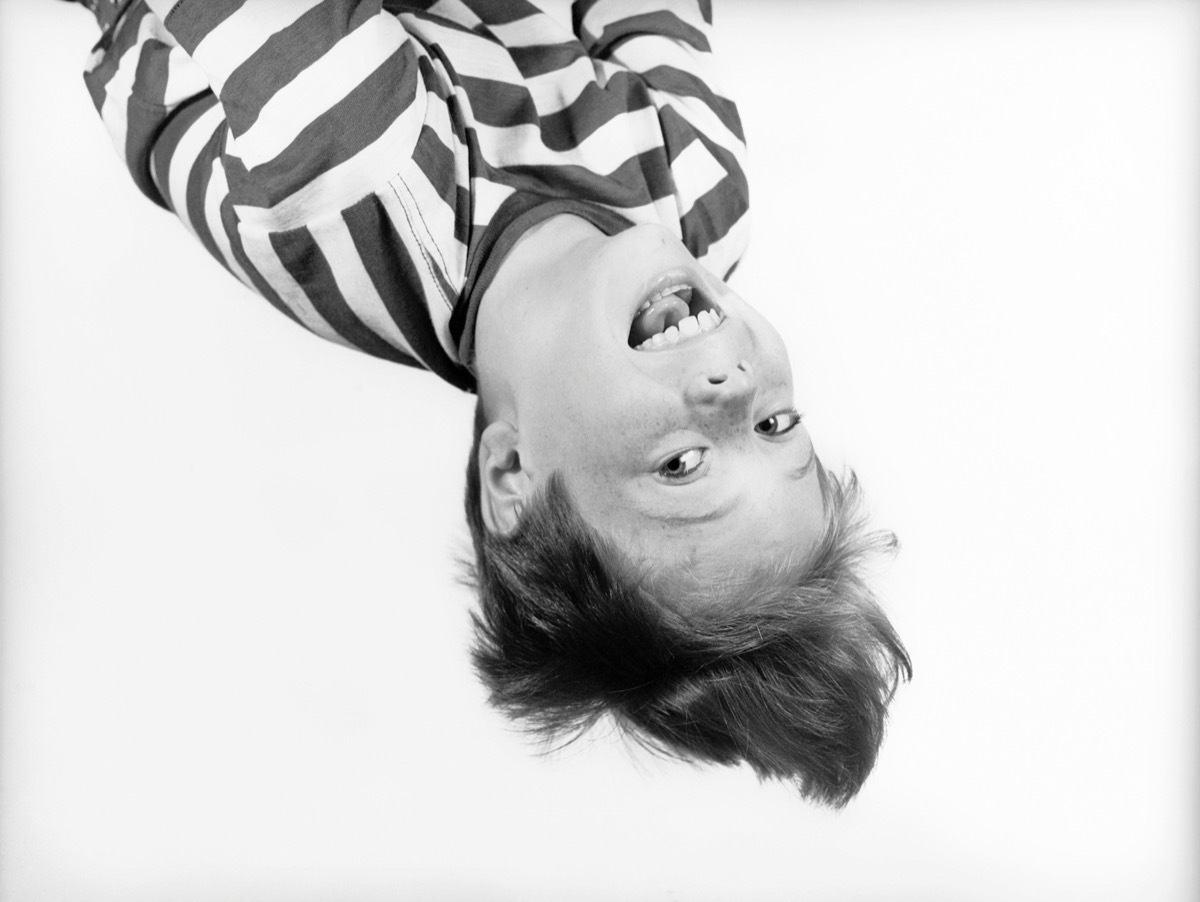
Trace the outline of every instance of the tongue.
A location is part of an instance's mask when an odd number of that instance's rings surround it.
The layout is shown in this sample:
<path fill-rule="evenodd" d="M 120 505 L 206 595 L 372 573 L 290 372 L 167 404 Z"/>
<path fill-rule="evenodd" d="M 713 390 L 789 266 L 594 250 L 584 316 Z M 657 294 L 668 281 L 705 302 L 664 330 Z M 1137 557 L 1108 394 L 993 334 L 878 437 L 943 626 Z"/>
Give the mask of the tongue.
<path fill-rule="evenodd" d="M 630 335 L 631 344 L 635 346 L 656 334 L 677 323 L 688 316 L 690 311 L 688 304 L 676 295 L 668 295 L 651 304 L 649 308 L 637 316 L 633 323 Z"/>

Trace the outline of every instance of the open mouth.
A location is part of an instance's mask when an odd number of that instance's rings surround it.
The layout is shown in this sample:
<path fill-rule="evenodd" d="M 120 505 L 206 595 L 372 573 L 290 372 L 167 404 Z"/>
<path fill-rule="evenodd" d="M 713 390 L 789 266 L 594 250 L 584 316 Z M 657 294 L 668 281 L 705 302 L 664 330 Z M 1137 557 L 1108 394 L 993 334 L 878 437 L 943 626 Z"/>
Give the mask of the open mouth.
<path fill-rule="evenodd" d="M 724 318 L 722 311 L 698 288 L 686 282 L 679 282 L 658 290 L 641 305 L 634 317 L 629 336 L 629 346 L 640 351 L 657 350 L 675 346 L 716 328 Z"/>

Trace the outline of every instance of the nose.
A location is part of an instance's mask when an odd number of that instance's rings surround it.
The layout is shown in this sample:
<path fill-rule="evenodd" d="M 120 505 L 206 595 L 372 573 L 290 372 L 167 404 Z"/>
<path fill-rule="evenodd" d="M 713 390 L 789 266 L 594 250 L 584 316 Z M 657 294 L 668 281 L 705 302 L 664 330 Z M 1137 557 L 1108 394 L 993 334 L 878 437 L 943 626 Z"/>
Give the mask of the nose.
<path fill-rule="evenodd" d="M 685 398 L 688 404 L 704 415 L 718 419 L 729 424 L 742 424 L 748 417 L 758 387 L 753 369 L 748 361 L 742 360 L 735 364 L 710 366 L 693 376 L 685 391 Z"/>

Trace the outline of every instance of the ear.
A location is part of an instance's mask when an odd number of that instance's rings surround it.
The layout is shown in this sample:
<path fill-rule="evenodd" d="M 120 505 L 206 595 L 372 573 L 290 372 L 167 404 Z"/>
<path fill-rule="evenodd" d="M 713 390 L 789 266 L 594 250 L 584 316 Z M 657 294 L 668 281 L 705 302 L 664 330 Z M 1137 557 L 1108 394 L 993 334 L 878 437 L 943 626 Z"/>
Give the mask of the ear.
<path fill-rule="evenodd" d="M 496 420 L 486 427 L 481 437 L 478 464 L 480 469 L 481 499 L 481 512 L 485 527 L 491 533 L 504 536 L 510 535 L 517 527 L 521 511 L 532 495 L 533 487 L 529 472 L 523 467 L 519 452 L 519 432 L 511 423 Z"/>

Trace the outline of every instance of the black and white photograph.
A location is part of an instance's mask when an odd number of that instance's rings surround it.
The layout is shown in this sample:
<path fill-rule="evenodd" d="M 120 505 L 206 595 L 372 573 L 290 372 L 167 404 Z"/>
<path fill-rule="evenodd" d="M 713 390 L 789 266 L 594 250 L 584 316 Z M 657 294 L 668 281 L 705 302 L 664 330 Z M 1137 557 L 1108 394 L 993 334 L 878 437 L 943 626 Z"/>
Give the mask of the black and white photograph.
<path fill-rule="evenodd" d="M 1191 902 L 1200 892 L 1200 3 L 1193 0 L 5 0 L 0 7 L 0 902 L 325 902 L 727 902 Z"/>

